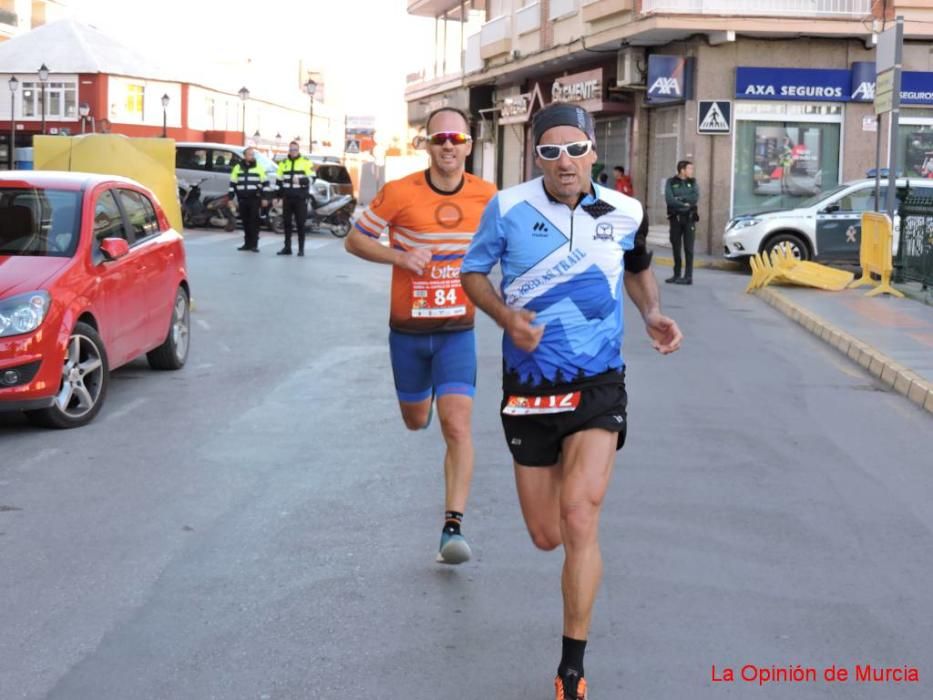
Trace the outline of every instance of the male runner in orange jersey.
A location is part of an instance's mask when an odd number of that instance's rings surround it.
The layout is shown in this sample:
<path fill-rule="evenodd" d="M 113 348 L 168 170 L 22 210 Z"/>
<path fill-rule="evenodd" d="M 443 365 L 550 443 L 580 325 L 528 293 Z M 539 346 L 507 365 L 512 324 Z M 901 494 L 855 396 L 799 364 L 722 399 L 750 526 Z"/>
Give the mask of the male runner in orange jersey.
<path fill-rule="evenodd" d="M 474 452 L 471 431 L 471 417 L 476 374 L 476 355 L 473 328 L 475 308 L 460 287 L 460 266 L 486 204 L 496 192 L 495 186 L 465 171 L 465 160 L 473 148 L 468 117 L 456 108 L 444 107 L 430 114 L 426 125 L 430 168 L 386 184 L 357 221 L 346 241 L 346 250 L 366 260 L 392 265 L 390 328 L 390 351 L 396 390 L 404 423 L 411 431 L 428 427 L 435 395 L 441 429 L 447 448 L 445 457 L 446 509 L 437 562 L 460 565 L 470 558 L 471 550 L 460 529 L 473 471 Z M 383 246 L 378 238 L 388 228 L 389 246 Z"/>

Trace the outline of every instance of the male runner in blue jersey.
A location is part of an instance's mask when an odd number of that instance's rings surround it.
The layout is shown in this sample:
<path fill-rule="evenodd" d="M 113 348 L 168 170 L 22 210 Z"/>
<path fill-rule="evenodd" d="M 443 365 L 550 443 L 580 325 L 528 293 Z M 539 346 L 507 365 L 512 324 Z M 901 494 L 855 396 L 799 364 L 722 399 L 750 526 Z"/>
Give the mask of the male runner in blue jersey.
<path fill-rule="evenodd" d="M 622 286 L 639 309 L 654 347 L 664 355 L 677 350 L 683 338 L 676 323 L 661 313 L 658 290 L 645 243 L 648 225 L 642 205 L 634 199 L 591 182 L 590 172 L 596 158 L 592 115 L 577 106 L 556 102 L 537 113 L 533 125 L 536 161 L 544 176 L 498 193 L 489 203 L 460 270 L 462 285 L 469 297 L 504 329 L 502 418 L 506 439 L 513 456 L 517 489 L 523 516 L 534 545 L 546 551 L 564 545 L 562 588 L 564 606 L 563 651 L 555 684 L 557 700 L 586 699 L 583 659 L 593 605 L 603 571 L 598 539 L 598 519 L 618 449 L 622 448 L 626 432 L 625 366 L 621 353 L 623 331 Z M 498 262 L 502 270 L 501 297 L 486 276 Z"/>

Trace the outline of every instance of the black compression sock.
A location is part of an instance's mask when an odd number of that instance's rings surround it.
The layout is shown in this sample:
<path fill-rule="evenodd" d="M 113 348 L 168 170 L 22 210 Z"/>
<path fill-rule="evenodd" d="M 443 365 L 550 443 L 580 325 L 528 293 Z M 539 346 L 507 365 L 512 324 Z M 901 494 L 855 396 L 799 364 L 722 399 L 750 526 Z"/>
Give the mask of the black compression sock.
<path fill-rule="evenodd" d="M 461 522 L 463 517 L 463 513 L 452 511 L 445 511 L 445 524 L 443 530 L 446 533 L 451 535 L 460 533 Z"/>
<path fill-rule="evenodd" d="M 574 639 L 563 635 L 562 640 L 562 656 L 558 671 L 558 675 L 563 678 L 570 671 L 575 671 L 581 678 L 584 674 L 583 664 L 585 649 L 587 641 Z"/>

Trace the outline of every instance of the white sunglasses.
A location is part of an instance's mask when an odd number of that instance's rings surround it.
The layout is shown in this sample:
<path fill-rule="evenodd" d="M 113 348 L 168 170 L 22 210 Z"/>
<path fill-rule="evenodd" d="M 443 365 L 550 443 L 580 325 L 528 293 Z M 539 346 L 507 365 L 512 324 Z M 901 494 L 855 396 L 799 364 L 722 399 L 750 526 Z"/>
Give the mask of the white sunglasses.
<path fill-rule="evenodd" d="M 535 147 L 537 154 L 541 159 L 551 161 L 559 159 L 562 152 L 567 154 L 571 158 L 579 158 L 584 156 L 589 153 L 592 147 L 592 142 L 588 140 L 559 145 L 553 144 L 542 144 Z"/>

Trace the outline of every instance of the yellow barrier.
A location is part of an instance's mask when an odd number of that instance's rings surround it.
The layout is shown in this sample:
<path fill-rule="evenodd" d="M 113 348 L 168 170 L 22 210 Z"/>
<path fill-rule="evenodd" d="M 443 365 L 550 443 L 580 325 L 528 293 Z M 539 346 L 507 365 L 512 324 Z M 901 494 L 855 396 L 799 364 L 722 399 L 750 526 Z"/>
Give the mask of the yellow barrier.
<path fill-rule="evenodd" d="M 893 236 L 893 228 L 890 218 L 885 214 L 874 212 L 864 212 L 862 216 L 860 250 L 860 265 L 862 269 L 862 276 L 851 284 L 851 288 L 867 285 L 875 285 L 872 274 L 880 276 L 880 282 L 865 295 L 870 297 L 884 293 L 903 298 L 904 294 L 890 286 L 890 281 L 893 270 L 892 250 Z"/>
<path fill-rule="evenodd" d="M 175 143 L 173 139 L 150 138 L 132 138 L 117 134 L 89 134 L 74 137 L 54 136 L 34 136 L 34 167 L 38 170 L 58 170 L 95 173 L 128 177 L 134 179 L 153 191 L 163 208 L 173 228 L 181 233 L 183 229 L 175 176 Z"/>
<path fill-rule="evenodd" d="M 755 289 L 762 288 L 773 282 L 789 283 L 832 291 L 844 290 L 853 279 L 853 274 L 809 261 L 800 261 L 794 255 L 790 246 L 785 243 L 767 253 L 758 253 L 751 257 L 750 262 L 752 277 L 746 289 L 749 293 Z"/>

